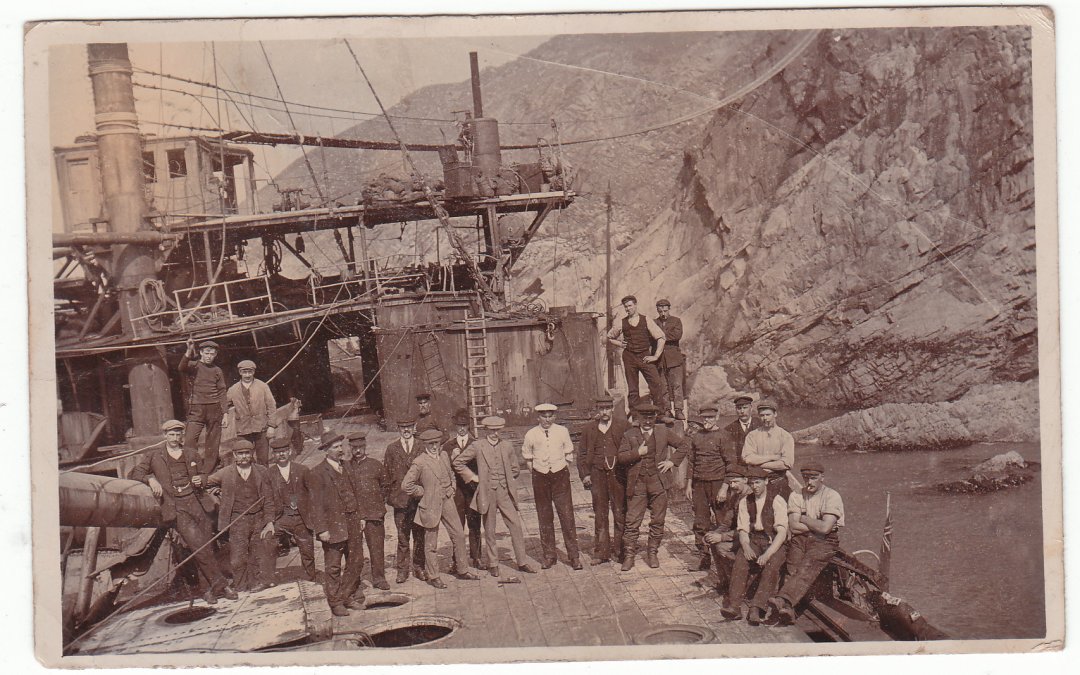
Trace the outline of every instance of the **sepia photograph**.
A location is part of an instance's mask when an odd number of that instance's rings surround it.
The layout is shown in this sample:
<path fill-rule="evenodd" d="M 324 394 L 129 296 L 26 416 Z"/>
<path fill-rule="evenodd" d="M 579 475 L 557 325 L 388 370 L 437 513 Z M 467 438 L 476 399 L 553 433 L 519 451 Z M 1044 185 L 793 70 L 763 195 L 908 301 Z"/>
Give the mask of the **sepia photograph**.
<path fill-rule="evenodd" d="M 26 142 L 36 656 L 48 666 L 403 664 L 1059 650 L 1065 642 L 1053 13 L 1042 7 L 884 10 L 706 11 L 482 16 L 46 21 L 25 26 Z"/>

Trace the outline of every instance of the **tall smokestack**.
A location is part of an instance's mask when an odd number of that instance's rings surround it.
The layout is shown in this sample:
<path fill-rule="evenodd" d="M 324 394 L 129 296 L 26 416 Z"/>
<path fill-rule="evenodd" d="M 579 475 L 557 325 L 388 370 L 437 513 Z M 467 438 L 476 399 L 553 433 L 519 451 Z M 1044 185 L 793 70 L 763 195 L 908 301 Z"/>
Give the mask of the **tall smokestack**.
<path fill-rule="evenodd" d="M 478 52 L 470 52 L 471 81 L 472 85 L 472 92 L 474 108 L 474 118 L 483 118 L 483 110 L 480 83 L 478 56 Z"/>

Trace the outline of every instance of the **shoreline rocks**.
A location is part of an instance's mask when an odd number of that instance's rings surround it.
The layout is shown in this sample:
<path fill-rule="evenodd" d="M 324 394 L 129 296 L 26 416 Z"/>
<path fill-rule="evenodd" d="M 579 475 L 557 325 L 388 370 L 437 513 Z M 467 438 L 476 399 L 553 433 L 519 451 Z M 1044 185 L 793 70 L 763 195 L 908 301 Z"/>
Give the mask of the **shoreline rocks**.
<path fill-rule="evenodd" d="M 1039 440 L 1038 380 L 1025 382 L 976 386 L 958 400 L 935 403 L 891 403 L 845 414 L 793 433 L 797 442 L 831 446 L 849 450 L 870 451 L 891 451 L 917 449 L 947 449 L 979 442 L 1035 442 Z"/>
<path fill-rule="evenodd" d="M 949 493 L 970 494 L 983 494 L 1024 484 L 1033 480 L 1039 463 L 1025 461 L 1015 450 L 994 456 L 974 467 L 971 476 L 965 479 L 940 483 L 936 486 L 938 490 Z"/>

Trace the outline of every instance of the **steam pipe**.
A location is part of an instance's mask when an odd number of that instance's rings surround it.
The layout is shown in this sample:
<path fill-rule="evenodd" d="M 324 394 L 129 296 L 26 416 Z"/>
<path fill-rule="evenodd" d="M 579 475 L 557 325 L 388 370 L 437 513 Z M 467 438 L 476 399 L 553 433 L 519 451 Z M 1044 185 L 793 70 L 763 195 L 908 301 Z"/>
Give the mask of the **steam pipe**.
<path fill-rule="evenodd" d="M 470 60 L 471 76 L 472 92 L 474 108 L 474 118 L 482 118 L 483 114 L 478 59 L 478 53 L 474 51 L 469 53 Z"/>
<path fill-rule="evenodd" d="M 164 525 L 158 500 L 154 497 L 148 485 L 135 481 L 72 471 L 59 474 L 59 504 L 60 526 L 114 527 L 158 527 Z"/>
<path fill-rule="evenodd" d="M 153 231 L 139 231 L 135 232 L 69 233 L 53 232 L 53 247 L 87 246 L 123 244 L 158 245 L 166 241 L 178 239 L 180 235 L 176 234 Z M 54 248 L 54 258 L 57 252 Z"/>

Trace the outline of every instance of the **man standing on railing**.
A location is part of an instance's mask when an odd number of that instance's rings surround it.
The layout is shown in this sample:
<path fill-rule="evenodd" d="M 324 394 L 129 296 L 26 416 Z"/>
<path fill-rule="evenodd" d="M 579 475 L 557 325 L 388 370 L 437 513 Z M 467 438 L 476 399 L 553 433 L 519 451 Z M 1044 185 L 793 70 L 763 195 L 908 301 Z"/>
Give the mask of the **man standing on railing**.
<path fill-rule="evenodd" d="M 646 316 L 638 312 L 636 296 L 628 295 L 621 300 L 627 316 L 620 322 L 616 322 L 606 336 L 610 344 L 623 348 L 622 358 L 628 391 L 628 403 L 632 414 L 640 400 L 639 383 L 639 375 L 645 378 L 651 396 L 661 410 L 668 410 L 666 387 L 658 369 L 657 364 L 663 354 L 666 342 L 666 336 L 664 330 Z"/>
<path fill-rule="evenodd" d="M 276 410 L 276 402 L 267 383 L 255 378 L 256 364 L 250 360 L 243 360 L 237 365 L 241 380 L 229 388 L 227 394 L 228 403 L 234 413 L 237 436 L 250 442 L 254 445 L 256 462 L 265 466 L 269 464 L 269 450 L 268 435 L 275 428 L 270 417 Z"/>
<path fill-rule="evenodd" d="M 668 299 L 659 299 L 656 304 L 658 316 L 655 322 L 664 332 L 666 340 L 662 354 L 656 364 L 666 387 L 666 397 L 674 408 L 674 416 L 676 420 L 685 420 L 684 371 L 685 358 L 679 346 L 683 333 L 683 327 L 681 319 L 670 314 L 671 305 Z M 668 407 L 664 407 L 662 413 L 669 413 Z"/>
<path fill-rule="evenodd" d="M 199 438 L 206 429 L 205 451 L 201 456 L 199 474 L 211 474 L 218 465 L 221 430 L 227 410 L 227 389 L 221 368 L 213 364 L 219 349 L 218 344 L 210 339 L 199 344 L 198 359 L 193 341 L 189 338 L 186 351 L 179 364 L 179 372 L 189 379 L 189 393 L 187 401 L 187 419 L 184 437 L 184 447 L 198 451 Z"/>

